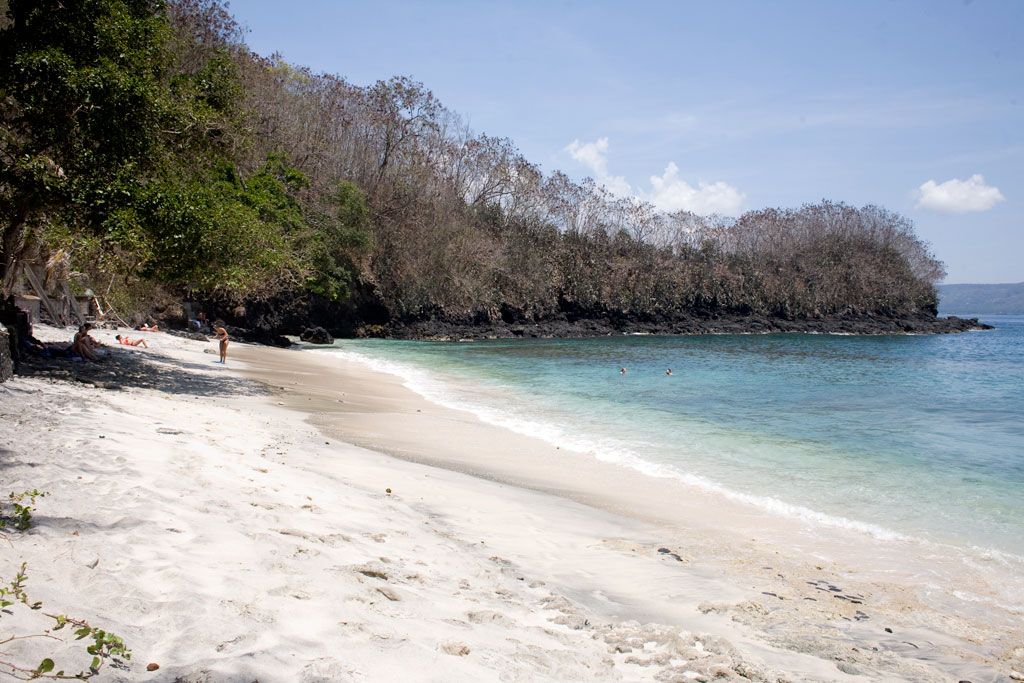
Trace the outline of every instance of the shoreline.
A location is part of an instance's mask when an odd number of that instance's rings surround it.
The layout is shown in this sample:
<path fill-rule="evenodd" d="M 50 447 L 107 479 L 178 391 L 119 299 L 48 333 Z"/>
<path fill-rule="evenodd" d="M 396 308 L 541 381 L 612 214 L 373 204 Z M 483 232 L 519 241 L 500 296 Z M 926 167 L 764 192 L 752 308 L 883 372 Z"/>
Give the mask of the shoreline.
<path fill-rule="evenodd" d="M 456 416 L 470 415 L 472 421 L 480 422 L 502 431 L 512 432 L 536 449 L 545 449 L 543 460 L 564 461 L 558 468 L 574 471 L 596 461 L 602 463 L 604 469 L 626 470 L 633 479 L 639 474 L 644 482 L 663 480 L 664 485 L 698 492 L 709 499 L 728 498 L 734 505 L 755 507 L 766 514 L 791 518 L 797 523 L 837 528 L 871 536 L 883 541 L 909 541 L 936 546 L 957 547 L 976 546 L 972 537 L 938 540 L 914 530 L 886 526 L 884 520 L 819 509 L 807 502 L 788 501 L 764 491 L 752 491 L 728 485 L 706 473 L 689 472 L 662 460 L 652 459 L 648 453 L 633 443 L 609 442 L 607 431 L 595 438 L 592 425 L 582 428 L 564 415 L 553 421 L 534 407 L 526 412 L 515 406 L 506 406 L 506 389 L 485 389 L 482 396 L 476 396 L 477 387 L 467 385 L 464 377 L 447 378 L 427 365 L 417 365 L 377 354 L 388 342 L 352 348 L 349 342 L 343 341 L 331 348 L 307 346 L 302 350 L 323 355 L 326 360 L 338 364 L 354 362 L 376 373 L 397 378 L 400 384 L 428 404 L 441 406 Z M 1024 554 L 1020 551 L 989 545 L 978 549 L 1017 560 L 1024 568 Z M 517 472 L 504 472 L 505 481 L 512 483 Z M 529 488 L 545 488 L 543 484 L 523 482 Z M 565 490 L 564 484 L 551 490 Z"/>
<path fill-rule="evenodd" d="M 26 411 L 7 427 L 8 484 L 51 488 L 51 496 L 38 503 L 39 524 L 12 544 L 29 563 L 31 598 L 68 606 L 124 636 L 137 655 L 129 672 L 104 670 L 118 680 L 170 680 L 202 669 L 222 681 L 257 673 L 262 680 L 378 680 L 430 672 L 429 680 L 497 680 L 508 671 L 514 680 L 700 679 L 718 672 L 760 680 L 854 680 L 855 671 L 877 680 L 996 680 L 1022 665 L 1004 625 L 970 633 L 971 624 L 891 594 L 809 544 L 803 555 L 763 534 L 759 516 L 736 513 L 736 528 L 758 528 L 758 541 L 721 533 L 722 511 L 708 500 L 668 501 L 675 512 L 665 520 L 665 500 L 651 495 L 642 511 L 600 492 L 623 481 L 579 462 L 570 483 L 540 444 L 427 402 L 391 378 L 360 368 L 337 368 L 315 353 L 232 344 L 227 367 L 209 363 L 211 344 L 147 333 L 152 349 L 130 355 L 148 364 L 116 392 L 58 379 L 16 378 L 7 390 Z M 163 663 L 157 675 L 144 673 L 145 660 Z M 500 465 L 512 452 L 516 481 Z M 109 363 L 118 363 L 128 351 L 114 347 Z M 828 587 L 842 588 L 843 599 L 832 598 Z M 32 433 L 33 451 L 21 448 Z"/>
<path fill-rule="evenodd" d="M 354 373 L 365 382 L 365 371 L 376 375 L 376 388 L 368 396 L 360 383 L 346 393 L 343 406 L 317 403 L 334 383 L 351 386 L 352 370 L 325 366 L 315 360 L 322 373 L 311 388 L 287 405 L 310 414 L 310 423 L 351 442 L 400 457 L 563 498 L 655 526 L 659 538 L 672 540 L 670 550 L 692 562 L 697 557 L 716 575 L 729 575 L 732 583 L 746 583 L 754 575 L 766 585 L 748 595 L 748 601 L 783 593 L 805 602 L 821 594 L 817 582 L 840 583 L 840 579 L 876 596 L 887 612 L 929 612 L 932 627 L 948 617 L 948 622 L 940 626 L 976 636 L 975 624 L 997 620 L 998 640 L 1005 644 L 1022 635 L 1014 623 L 1020 613 L 1007 613 L 1002 619 L 965 601 L 955 607 L 967 609 L 968 614 L 934 614 L 952 606 L 925 594 L 931 591 L 913 584 L 911 579 L 925 581 L 931 577 L 935 549 L 912 539 L 869 540 L 864 533 L 850 529 L 829 529 L 827 538 L 817 529 L 808 531 L 805 520 L 774 520 L 766 526 L 764 511 L 741 503 L 723 505 L 719 495 L 690 488 L 680 499 L 678 482 L 661 481 L 620 466 L 596 464 L 591 456 L 562 451 L 544 441 L 484 423 L 470 413 L 439 406 L 405 388 L 399 378 L 363 367 Z M 890 569 L 909 555 L 918 557 L 917 575 L 893 584 Z M 786 576 L 759 576 L 766 564 L 779 564 L 779 555 L 797 553 L 798 561 L 787 561 Z M 862 611 L 837 612 L 831 608 L 824 610 L 829 619 L 865 619 Z M 863 566 L 864 549 L 877 553 L 877 567 Z M 779 630 L 786 618 L 775 614 L 770 628 Z M 946 571 L 964 574 L 960 567 L 946 565 Z M 381 393 L 388 398 L 375 404 Z M 863 633 L 850 639 L 870 637 Z"/>

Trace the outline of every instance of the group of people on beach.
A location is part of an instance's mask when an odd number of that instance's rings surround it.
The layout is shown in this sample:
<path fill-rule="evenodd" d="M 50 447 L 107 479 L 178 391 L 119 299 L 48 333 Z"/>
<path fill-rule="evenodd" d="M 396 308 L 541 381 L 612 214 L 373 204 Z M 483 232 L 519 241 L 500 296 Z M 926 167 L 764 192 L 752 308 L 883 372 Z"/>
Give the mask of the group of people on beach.
<path fill-rule="evenodd" d="M 9 295 L 0 304 L 0 324 L 7 330 L 11 357 L 16 368 L 27 354 L 48 358 L 78 358 L 95 362 L 100 360 L 105 352 L 101 350 L 105 345 L 90 335 L 92 326 L 89 322 L 80 325 L 70 344 L 57 342 L 44 343 L 34 337 L 32 331 L 31 317 L 28 311 L 18 306 L 14 295 Z M 219 362 L 225 364 L 228 345 L 228 333 L 223 327 L 210 325 L 204 314 L 200 313 L 197 321 L 200 329 L 212 327 L 215 338 L 219 344 Z M 119 333 L 115 338 L 119 344 L 127 346 L 149 348 L 149 344 L 144 337 L 133 339 Z M 137 331 L 148 332 L 160 332 L 159 325 L 153 321 L 137 326 Z"/>
<path fill-rule="evenodd" d="M 86 324 L 82 324 L 79 328 L 69 348 L 74 354 L 86 360 L 95 361 L 99 361 L 101 354 L 100 348 L 104 346 L 103 344 L 92 337 L 89 333 L 92 325 Z"/>
<path fill-rule="evenodd" d="M 99 361 L 103 353 L 100 349 L 106 345 L 92 337 L 89 333 L 92 328 L 92 324 L 86 323 L 80 326 L 68 350 L 74 355 L 86 360 Z M 145 338 L 132 339 L 125 335 L 118 334 L 114 337 L 121 345 L 148 348 L 148 343 Z M 137 329 L 141 331 L 159 331 L 156 325 L 144 324 Z"/>
<path fill-rule="evenodd" d="M 94 361 L 100 360 L 101 354 L 99 348 L 105 346 L 89 334 L 91 327 L 88 323 L 80 326 L 68 350 L 75 355 L 87 360 Z M 220 363 L 226 363 L 226 356 L 228 344 L 228 334 L 221 326 L 215 329 L 216 338 L 219 342 L 220 352 Z M 131 339 L 124 335 L 119 334 L 114 337 L 120 344 L 135 347 L 141 346 L 145 348 L 149 347 L 148 343 L 145 338 Z M 158 331 L 156 325 L 144 325 L 137 329 L 145 331 Z"/>

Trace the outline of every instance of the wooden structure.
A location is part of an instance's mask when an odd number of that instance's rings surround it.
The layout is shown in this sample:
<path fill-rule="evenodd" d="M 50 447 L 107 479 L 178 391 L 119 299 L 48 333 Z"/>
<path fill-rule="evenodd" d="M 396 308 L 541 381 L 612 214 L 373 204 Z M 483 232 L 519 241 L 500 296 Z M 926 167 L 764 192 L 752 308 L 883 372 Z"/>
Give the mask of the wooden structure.
<path fill-rule="evenodd" d="M 25 265 L 23 272 L 35 294 L 39 299 L 48 316 L 54 324 L 62 326 L 75 322 L 79 325 L 85 324 L 87 320 L 87 312 L 83 313 L 79 301 L 72 293 L 66 280 L 61 282 L 59 288 L 60 297 L 56 303 L 48 296 L 42 282 L 32 265 Z"/>

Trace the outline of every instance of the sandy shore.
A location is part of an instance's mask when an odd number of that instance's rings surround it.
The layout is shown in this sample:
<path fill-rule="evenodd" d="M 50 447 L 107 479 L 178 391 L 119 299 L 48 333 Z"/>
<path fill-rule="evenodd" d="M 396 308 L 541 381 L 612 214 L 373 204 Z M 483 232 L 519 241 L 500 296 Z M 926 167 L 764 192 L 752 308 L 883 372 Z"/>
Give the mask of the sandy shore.
<path fill-rule="evenodd" d="M 108 359 L 97 365 L 63 362 L 0 385 L 3 397 L 0 466 L 6 493 L 40 489 L 31 529 L 4 531 L 0 576 L 9 585 L 22 561 L 27 563 L 26 595 L 44 607 L 34 612 L 17 603 L 0 615 L 0 640 L 53 627 L 43 612 L 67 614 L 122 636 L 133 652 L 132 661 L 105 665 L 98 680 L 195 681 L 302 681 L 823 680 L 997 681 L 1024 667 L 1024 638 L 1014 614 L 970 606 L 884 575 L 906 549 L 886 544 L 867 562 L 843 534 L 821 535 L 696 492 L 682 500 L 673 486 L 599 464 L 425 401 L 388 376 L 331 360 L 316 352 L 232 345 L 227 366 L 215 363 L 214 345 L 157 333 L 142 333 L 150 349 L 111 347 Z M 34 667 L 47 655 L 69 674 L 86 669 L 91 658 L 69 633 L 18 641 L 0 645 L 0 661 Z M 41 328 L 38 337 L 67 339 L 70 332 Z M 113 345 L 113 330 L 94 334 Z"/>

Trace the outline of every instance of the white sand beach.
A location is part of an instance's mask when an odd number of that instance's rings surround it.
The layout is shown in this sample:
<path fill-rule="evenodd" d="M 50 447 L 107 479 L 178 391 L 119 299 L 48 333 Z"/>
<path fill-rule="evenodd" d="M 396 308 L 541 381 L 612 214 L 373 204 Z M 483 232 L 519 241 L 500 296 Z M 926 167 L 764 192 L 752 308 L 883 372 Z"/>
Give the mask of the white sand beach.
<path fill-rule="evenodd" d="M 42 613 L 67 614 L 123 637 L 132 660 L 105 664 L 95 680 L 126 681 L 711 681 L 1001 681 L 1024 669 L 1024 631 L 984 569 L 964 577 L 989 604 L 954 597 L 955 585 L 937 595 L 907 557 L 918 557 L 897 543 L 870 545 L 853 531 L 821 534 L 699 493 L 686 497 L 648 477 L 604 466 L 421 399 L 394 378 L 357 365 L 342 366 L 309 349 L 285 350 L 231 343 L 227 365 L 216 364 L 215 344 L 147 332 L 148 349 L 118 346 L 112 330 L 97 330 L 94 336 L 109 345 L 104 374 L 70 361 L 1 384 L 0 494 L 39 489 L 31 529 L 5 529 L 0 540 L 0 583 L 8 584 L 26 562 L 26 593 L 42 610 L 15 603 L 0 614 L 0 638 L 43 633 L 55 623 Z M 91 657 L 66 629 L 0 645 L 0 661 L 31 668 L 48 656 L 69 675 L 88 669 Z M 43 340 L 70 339 L 70 331 L 39 327 Z"/>

